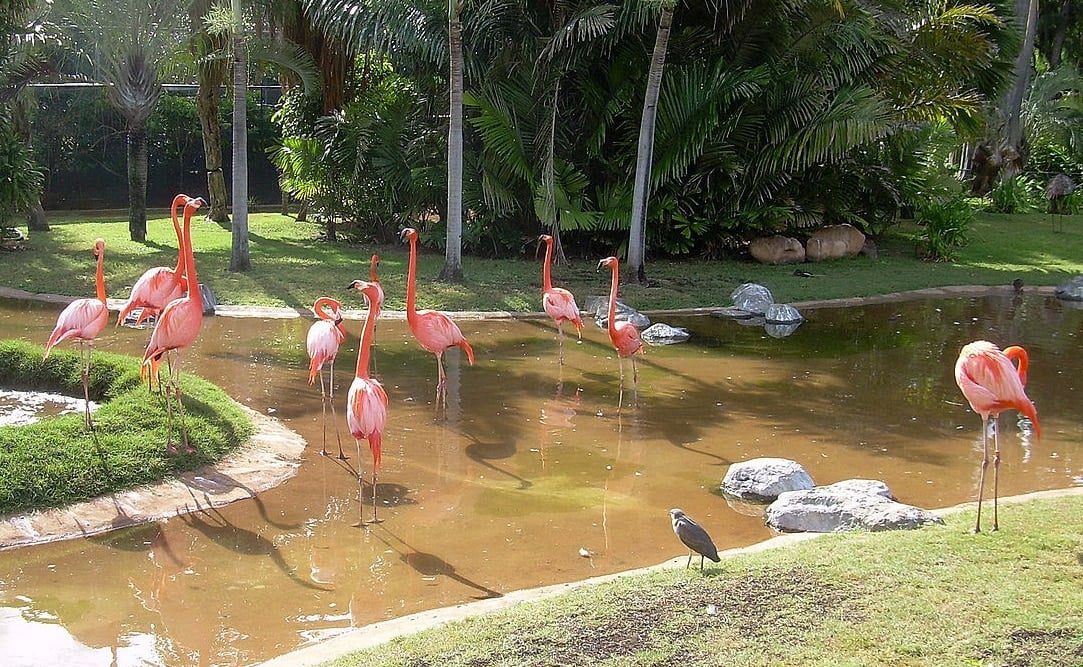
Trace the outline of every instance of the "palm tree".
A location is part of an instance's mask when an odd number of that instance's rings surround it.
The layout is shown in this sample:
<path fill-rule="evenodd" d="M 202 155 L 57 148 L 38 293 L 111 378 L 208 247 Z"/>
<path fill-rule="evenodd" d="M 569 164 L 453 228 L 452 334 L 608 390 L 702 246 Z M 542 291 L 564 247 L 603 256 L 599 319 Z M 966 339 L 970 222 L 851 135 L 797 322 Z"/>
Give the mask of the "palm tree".
<path fill-rule="evenodd" d="M 233 34 L 233 63 L 234 85 L 233 110 L 233 172 L 232 209 L 233 215 L 231 256 L 229 270 L 237 272 L 247 271 L 251 266 L 249 249 L 248 216 L 247 111 L 247 71 L 246 46 L 242 28 L 243 18 L 241 0 L 232 0 Z"/>
<path fill-rule="evenodd" d="M 439 275 L 440 280 L 451 282 L 462 282 L 464 278 L 461 253 L 462 245 L 463 145 L 463 56 L 461 16 L 465 0 L 448 0 L 450 68 L 450 97 L 448 151 L 448 185 L 445 264 Z"/>
<path fill-rule="evenodd" d="M 133 241 L 145 241 L 146 233 L 147 145 L 146 129 L 147 121 L 163 92 L 160 74 L 168 59 L 181 43 L 177 29 L 181 16 L 177 3 L 166 0 L 58 0 L 53 6 L 65 26 L 83 70 L 107 87 L 107 99 L 124 120 L 127 139 L 129 202 L 129 234 Z"/>
<path fill-rule="evenodd" d="M 628 250 L 628 268 L 625 275 L 641 283 L 646 282 L 645 267 L 645 221 L 650 183 L 653 148 L 658 99 L 676 0 L 657 0 L 661 10 L 655 43 L 649 68 L 638 140 Z"/>
<path fill-rule="evenodd" d="M 211 220 L 220 223 L 228 223 L 227 202 L 228 198 L 222 160 L 222 137 L 219 117 L 220 99 L 220 88 L 224 83 L 227 67 L 224 59 L 211 57 L 214 53 L 224 48 L 222 35 L 209 33 L 207 23 L 212 7 L 212 0 L 193 0 L 188 10 L 191 28 L 190 41 L 190 50 L 194 58 L 198 84 L 196 106 L 201 126 L 210 205 L 207 215 Z"/>

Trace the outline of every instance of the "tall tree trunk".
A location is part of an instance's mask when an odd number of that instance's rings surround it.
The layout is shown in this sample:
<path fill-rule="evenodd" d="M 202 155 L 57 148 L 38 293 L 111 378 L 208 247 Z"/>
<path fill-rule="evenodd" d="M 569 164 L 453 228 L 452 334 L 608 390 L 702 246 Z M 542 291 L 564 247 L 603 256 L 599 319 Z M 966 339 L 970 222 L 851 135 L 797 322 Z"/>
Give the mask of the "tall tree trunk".
<path fill-rule="evenodd" d="M 1049 49 L 1049 64 L 1051 69 L 1056 69 L 1060 65 L 1071 12 L 1071 8 L 1072 0 L 1062 0 L 1058 19 L 1055 23 L 1054 32 Z"/>
<path fill-rule="evenodd" d="M 30 208 L 28 214 L 28 231 L 50 231 L 50 227 L 47 220 L 45 213 L 39 198 Z"/>
<path fill-rule="evenodd" d="M 146 238 L 146 199 L 148 164 L 146 137 L 146 128 L 143 124 L 130 125 L 127 129 L 127 163 L 129 194 L 129 232 L 131 241 L 144 242 Z"/>
<path fill-rule="evenodd" d="M 666 4 L 662 10 L 650 66 L 638 140 L 628 252 L 628 270 L 625 275 L 640 283 L 646 282 L 645 265 L 645 220 L 648 202 L 657 105 L 661 81 L 673 16 L 673 4 Z"/>
<path fill-rule="evenodd" d="M 20 94 L 15 97 L 14 102 L 11 106 L 14 126 L 25 144 L 28 151 L 33 155 L 33 144 L 32 125 L 29 119 L 28 106 L 30 102 L 25 94 Z M 28 231 L 51 231 L 40 199 L 40 193 L 36 200 L 28 210 Z"/>
<path fill-rule="evenodd" d="M 448 205 L 445 264 L 439 276 L 440 280 L 451 282 L 462 282 L 463 276 L 461 253 L 462 219 L 463 141 L 463 60 L 461 26 L 462 0 L 449 0 L 450 85 L 450 115 L 448 149 Z"/>
<path fill-rule="evenodd" d="M 1021 47 L 1013 68 L 1013 82 L 1001 104 L 1001 114 L 1004 119 L 1004 129 L 1000 140 L 999 151 L 1001 158 L 1001 179 L 1011 178 L 1021 171 L 1026 159 L 1026 150 L 1021 113 L 1023 100 L 1030 85 L 1037 20 L 1038 0 L 1015 0 L 1015 12 L 1017 21 L 1023 31 Z"/>
<path fill-rule="evenodd" d="M 246 45 L 241 31 L 241 0 L 232 0 L 235 31 L 233 40 L 234 47 L 233 154 L 233 171 L 232 210 L 233 214 L 230 271 L 247 271 L 250 267 L 248 222 L 247 109 L 246 103 L 247 89 Z"/>
<path fill-rule="evenodd" d="M 221 88 L 227 71 L 226 63 L 220 59 L 197 64 L 198 91 L 196 98 L 196 106 L 201 125 L 209 201 L 208 217 L 218 223 L 228 223 L 228 197 L 222 163 L 222 136 L 219 116 Z M 210 36 L 206 30 L 205 21 L 211 7 L 211 0 L 194 0 L 188 9 L 191 27 L 191 51 L 196 58 L 202 58 L 212 51 L 224 46 L 223 38 Z"/>

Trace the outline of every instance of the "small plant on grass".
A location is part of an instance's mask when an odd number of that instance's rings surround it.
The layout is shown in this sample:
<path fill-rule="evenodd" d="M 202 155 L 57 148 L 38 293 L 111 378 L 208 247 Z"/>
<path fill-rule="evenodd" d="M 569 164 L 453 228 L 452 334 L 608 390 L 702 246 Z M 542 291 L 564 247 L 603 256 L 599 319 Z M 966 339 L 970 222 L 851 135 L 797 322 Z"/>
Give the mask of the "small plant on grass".
<path fill-rule="evenodd" d="M 86 430 L 82 413 L 47 418 L 33 424 L 0 427 L 0 514 L 52 507 L 84 500 L 150 482 L 215 461 L 244 441 L 254 429 L 250 418 L 219 387 L 189 374 L 181 378 L 189 436 L 199 450 L 191 454 L 172 455 L 166 454 L 166 413 L 162 397 L 140 382 L 138 360 L 120 355 L 95 352 L 90 377 L 90 399 L 103 403 L 95 413 L 96 431 Z M 47 390 L 77 396 L 82 394 L 81 366 L 77 353 L 58 351 L 43 361 L 41 348 L 22 341 L 0 342 L 0 386 L 28 390 Z"/>
<path fill-rule="evenodd" d="M 967 200 L 962 195 L 944 200 L 931 202 L 919 208 L 917 214 L 917 223 L 923 228 L 920 237 L 922 255 L 926 259 L 934 261 L 952 261 L 958 250 L 969 242 L 969 231 L 975 219 L 975 211 Z"/>
<path fill-rule="evenodd" d="M 1036 181 L 1029 177 L 1021 175 L 1002 180 L 990 193 L 988 211 L 997 213 L 1016 214 L 1033 212 L 1040 208 L 1040 190 Z"/>

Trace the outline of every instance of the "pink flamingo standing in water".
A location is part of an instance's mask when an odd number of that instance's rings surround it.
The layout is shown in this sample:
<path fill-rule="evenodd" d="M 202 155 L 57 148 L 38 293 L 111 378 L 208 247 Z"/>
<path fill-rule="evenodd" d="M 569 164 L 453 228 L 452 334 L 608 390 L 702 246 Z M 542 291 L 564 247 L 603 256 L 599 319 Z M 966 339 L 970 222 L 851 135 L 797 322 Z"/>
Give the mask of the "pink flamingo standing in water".
<path fill-rule="evenodd" d="M 546 250 L 543 268 L 542 304 L 545 312 L 557 325 L 559 340 L 559 364 L 564 364 L 563 342 L 564 342 L 563 326 L 565 322 L 571 322 L 575 327 L 581 341 L 582 321 L 579 308 L 575 302 L 573 295 L 566 289 L 553 287 L 551 279 L 551 264 L 554 245 L 554 238 L 549 235 L 541 235 L 538 240 L 546 242 Z"/>
<path fill-rule="evenodd" d="M 474 365 L 474 352 L 456 324 L 445 313 L 429 310 L 416 311 L 416 288 L 417 232 L 412 228 L 405 228 L 400 235 L 410 243 L 410 249 L 407 283 L 406 310 L 408 324 L 415 338 L 422 348 L 435 355 L 438 365 L 438 381 L 437 385 L 438 405 L 443 400 L 446 378 L 442 362 L 443 353 L 452 347 L 460 347 L 466 354 L 470 365 Z"/>
<path fill-rule="evenodd" d="M 179 366 L 182 352 L 193 344 L 199 333 L 203 317 L 203 308 L 191 239 L 191 217 L 205 203 L 202 198 L 188 199 L 184 207 L 183 242 L 185 257 L 185 271 L 187 278 L 187 295 L 168 303 L 161 312 L 156 326 L 144 353 L 143 368 L 149 368 L 152 377 L 157 377 L 161 359 L 166 356 L 169 361 L 168 383 L 172 390 L 177 404 L 184 445 L 189 454 L 194 451 L 189 442 L 179 384 Z M 165 398 L 169 423 L 167 450 L 176 451 L 172 444 L 172 411 L 167 390 Z"/>
<path fill-rule="evenodd" d="M 343 452 L 336 410 L 334 403 L 334 363 L 341 343 L 345 341 L 346 335 L 341 312 L 342 304 L 333 298 L 324 296 L 317 299 L 312 308 L 318 320 L 312 324 L 308 332 L 306 342 L 307 352 L 310 358 L 309 377 L 309 385 L 313 384 L 318 375 L 320 380 L 323 415 L 323 445 L 320 454 L 327 456 L 326 444 L 327 436 L 327 422 L 326 415 L 329 402 L 331 407 L 339 452 L 338 459 L 347 460 Z M 325 362 L 330 364 L 329 393 L 326 389 L 322 369 Z M 330 309 L 329 316 L 325 309 Z"/>
<path fill-rule="evenodd" d="M 634 325 L 626 321 L 616 322 L 616 304 L 619 281 L 618 274 L 618 259 L 614 257 L 608 257 L 599 261 L 598 268 L 606 267 L 610 269 L 612 273 L 607 322 L 609 337 L 617 353 L 620 367 L 621 390 L 618 405 L 618 409 L 622 406 L 624 378 L 623 367 L 623 357 L 631 358 L 633 373 L 633 387 L 637 389 L 638 377 L 635 354 L 646 353 L 639 332 Z"/>
<path fill-rule="evenodd" d="M 91 347 L 94 340 L 105 327 L 108 321 L 108 312 L 103 269 L 105 246 L 104 239 L 95 239 L 93 251 L 97 261 L 96 272 L 96 298 L 84 298 L 75 300 L 63 309 L 45 347 L 43 359 L 48 357 L 52 348 L 60 342 L 67 340 L 75 340 L 79 346 L 82 369 L 81 373 L 84 392 L 85 421 L 86 427 L 93 428 L 89 404 L 89 374 L 91 355 Z"/>
<path fill-rule="evenodd" d="M 1012 409 L 1019 411 L 1033 423 L 1035 434 L 1040 438 L 1040 427 L 1035 406 L 1024 392 L 1029 361 L 1027 353 L 1022 347 L 1012 346 L 1001 351 L 996 345 L 986 341 L 975 341 L 963 347 L 955 367 L 956 382 L 974 411 L 982 417 L 982 434 L 983 456 L 980 475 L 977 520 L 974 532 L 980 532 L 984 482 L 988 461 L 987 435 L 989 418 L 993 418 L 994 432 L 994 510 L 993 531 L 998 530 L 997 506 L 1000 453 L 998 440 L 999 432 L 997 418 L 1002 411 Z"/>
<path fill-rule="evenodd" d="M 357 446 L 359 490 L 362 483 L 362 476 L 360 472 L 360 440 L 367 439 L 373 460 L 372 478 L 373 522 L 377 522 L 377 478 L 381 460 L 382 436 L 387 416 L 388 397 L 380 382 L 369 376 L 369 363 L 376 321 L 380 312 L 379 297 L 380 287 L 372 282 L 354 280 L 349 287 L 361 291 L 368 304 L 368 314 L 361 338 L 355 377 L 348 392 L 347 407 L 347 423 Z"/>
<path fill-rule="evenodd" d="M 178 243 L 178 255 L 176 267 L 172 269 L 165 267 L 155 267 L 148 270 L 137 280 L 131 291 L 130 297 L 119 313 L 117 320 L 117 326 L 121 325 L 131 312 L 138 308 L 142 310 L 133 325 L 138 326 L 143 320 L 151 316 L 157 316 L 168 303 L 183 296 L 188 285 L 184 275 L 184 242 L 177 214 L 178 207 L 184 206 L 190 199 L 187 195 L 179 194 L 173 200 L 170 213 Z"/>

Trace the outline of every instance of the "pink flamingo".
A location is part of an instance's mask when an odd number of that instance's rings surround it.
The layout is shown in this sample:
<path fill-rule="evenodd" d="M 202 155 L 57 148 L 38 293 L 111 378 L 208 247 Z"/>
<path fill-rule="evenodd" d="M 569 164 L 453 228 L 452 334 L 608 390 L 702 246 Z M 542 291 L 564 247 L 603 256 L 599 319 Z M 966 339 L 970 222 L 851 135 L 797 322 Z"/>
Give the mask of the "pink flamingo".
<path fill-rule="evenodd" d="M 452 347 L 460 347 L 466 354 L 470 365 L 474 365 L 474 352 L 456 324 L 445 313 L 429 310 L 416 311 L 416 288 L 417 230 L 410 228 L 405 228 L 400 235 L 410 243 L 410 250 L 407 283 L 406 308 L 408 324 L 415 338 L 422 348 L 434 354 L 438 363 L 438 378 L 437 389 L 438 397 L 442 397 L 446 381 L 442 360 L 443 353 Z"/>
<path fill-rule="evenodd" d="M 982 417 L 982 434 L 983 454 L 979 484 L 978 512 L 975 533 L 980 532 L 984 482 L 988 459 L 987 439 L 988 421 L 991 416 L 994 423 L 994 520 L 993 531 L 998 530 L 997 504 L 1000 457 L 997 419 L 1002 410 L 1015 409 L 1028 418 L 1033 424 L 1036 436 L 1040 437 L 1040 427 L 1035 406 L 1024 391 L 1029 361 L 1026 351 L 1022 347 L 1012 346 L 1001 351 L 996 345 L 986 341 L 975 341 L 963 347 L 955 367 L 956 382 L 974 411 Z"/>
<path fill-rule="evenodd" d="M 95 239 L 93 253 L 97 260 L 96 275 L 96 298 L 84 298 L 75 300 L 63 309 L 45 347 L 43 359 L 47 358 L 55 345 L 65 340 L 75 340 L 79 345 L 82 370 L 81 374 L 84 392 L 85 421 L 86 427 L 93 428 L 89 404 L 89 374 L 91 354 L 91 347 L 95 338 L 101 333 L 108 321 L 108 313 L 103 268 L 105 249 L 104 239 Z"/>
<path fill-rule="evenodd" d="M 384 300 L 384 293 L 378 276 L 377 269 L 381 260 L 378 255 L 373 254 L 370 261 L 369 278 L 370 276 L 369 282 L 373 283 L 376 286 L 378 299 L 378 305 L 382 308 Z"/>
<path fill-rule="evenodd" d="M 388 400 L 386 393 L 380 382 L 370 377 L 368 368 L 376 321 L 380 312 L 379 298 L 380 288 L 374 283 L 355 279 L 350 287 L 359 290 L 365 296 L 369 310 L 361 338 L 355 377 L 348 392 L 347 407 L 347 422 L 357 447 L 358 462 L 360 462 L 360 440 L 367 439 L 373 460 L 372 478 L 373 508 L 373 523 L 377 522 L 377 477 L 381 459 L 382 435 L 386 421 Z M 363 480 L 359 470 L 358 478 L 359 488 Z"/>
<path fill-rule="evenodd" d="M 317 299 L 312 308 L 318 320 L 312 324 L 308 332 L 306 342 L 307 351 L 310 358 L 309 377 L 309 385 L 313 384 L 318 375 L 320 380 L 323 412 L 323 443 L 321 454 L 327 456 L 326 444 L 327 434 L 326 411 L 330 402 L 339 450 L 339 460 L 347 460 L 343 452 L 334 400 L 334 364 L 340 344 L 345 341 L 346 335 L 341 312 L 342 304 L 333 298 L 324 296 Z M 330 393 L 326 390 L 322 369 L 325 362 L 330 364 Z M 330 315 L 326 312 L 325 308 L 330 309 Z"/>
<path fill-rule="evenodd" d="M 137 327 L 143 320 L 151 316 L 157 316 L 166 304 L 183 296 L 187 287 L 187 282 L 184 276 L 184 251 L 182 233 L 177 215 L 178 207 L 184 206 L 190 198 L 186 195 L 180 194 L 173 199 L 170 212 L 178 243 L 178 255 L 176 267 L 172 269 L 165 267 L 157 267 L 147 270 L 136 282 L 131 291 L 129 299 L 122 308 L 117 319 L 117 326 L 121 325 L 131 312 L 139 307 L 141 311 L 134 324 Z"/>
<path fill-rule="evenodd" d="M 546 250 L 543 268 L 542 304 L 544 310 L 557 326 L 559 338 L 559 363 L 564 364 L 563 344 L 564 340 L 563 327 L 564 322 L 572 322 L 581 341 L 582 321 L 579 308 L 575 302 L 573 295 L 566 289 L 553 287 L 551 279 L 551 264 L 554 245 L 554 238 L 549 235 L 541 235 L 538 240 L 546 242 Z"/>
<path fill-rule="evenodd" d="M 599 261 L 598 268 L 606 267 L 611 269 L 612 274 L 608 313 L 608 331 L 610 339 L 617 353 L 620 366 L 621 394 L 619 400 L 618 408 L 622 405 L 624 377 L 623 370 L 623 357 L 631 358 L 633 373 L 633 387 L 637 388 L 638 378 L 635 355 L 645 353 L 645 349 L 635 326 L 626 321 L 616 322 L 616 304 L 619 280 L 618 275 L 618 259 L 614 257 L 608 257 Z"/>
<path fill-rule="evenodd" d="M 156 377 L 161 359 L 167 356 L 169 363 L 168 384 L 172 387 L 178 410 L 184 444 L 189 453 L 195 450 L 190 446 L 186 428 L 179 384 L 179 365 L 182 352 L 193 344 L 199 333 L 203 317 L 203 307 L 191 238 L 191 217 L 205 203 L 202 198 L 188 199 L 184 207 L 183 242 L 185 258 L 185 273 L 187 277 L 187 295 L 167 304 L 161 312 L 144 354 L 143 367 L 149 369 L 152 377 Z M 172 411 L 167 390 L 165 397 L 169 421 L 168 450 L 174 451 L 172 443 Z"/>

